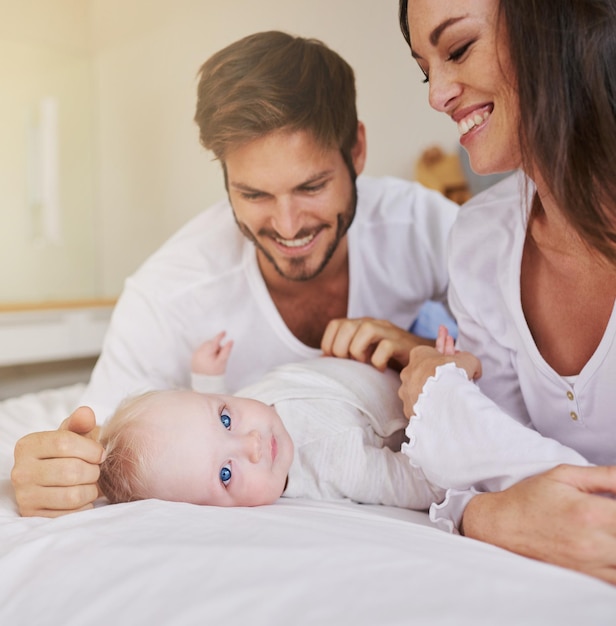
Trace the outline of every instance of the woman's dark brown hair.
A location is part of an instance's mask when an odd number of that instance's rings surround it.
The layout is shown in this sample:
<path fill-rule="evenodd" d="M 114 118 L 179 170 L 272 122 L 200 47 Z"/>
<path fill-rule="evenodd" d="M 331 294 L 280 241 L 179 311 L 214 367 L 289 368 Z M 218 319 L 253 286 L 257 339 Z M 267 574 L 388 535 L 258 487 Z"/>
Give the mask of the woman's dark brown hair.
<path fill-rule="evenodd" d="M 516 77 L 519 96 L 520 118 L 519 133 L 523 167 L 528 174 L 539 173 L 549 188 L 562 212 L 588 246 L 598 251 L 616 266 L 616 2 L 612 0 L 498 0 L 510 49 L 511 63 Z M 405 39 L 410 46 L 408 19 L 408 0 L 400 0 L 399 11 L 400 26 Z"/>

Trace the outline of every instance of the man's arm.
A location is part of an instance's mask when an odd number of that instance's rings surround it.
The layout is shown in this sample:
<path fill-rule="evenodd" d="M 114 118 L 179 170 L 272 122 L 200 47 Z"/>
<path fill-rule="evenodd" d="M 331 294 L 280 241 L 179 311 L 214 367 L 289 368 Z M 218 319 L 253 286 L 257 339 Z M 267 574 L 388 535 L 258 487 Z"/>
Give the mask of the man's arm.
<path fill-rule="evenodd" d="M 16 444 L 12 480 L 20 513 L 25 516 L 37 515 L 51 517 L 92 507 L 98 495 L 97 483 L 103 450 L 95 439 L 97 434 L 95 412 L 100 421 L 104 420 L 124 397 L 139 390 L 164 385 L 179 384 L 174 377 L 179 369 L 178 353 L 180 348 L 174 349 L 173 333 L 148 297 L 138 289 L 129 286 L 124 292 L 115 308 L 100 357 L 81 401 L 94 409 L 79 409 L 66 419 L 57 431 L 33 433 L 22 438 Z M 188 374 L 190 353 L 183 358 L 184 369 Z"/>
<path fill-rule="evenodd" d="M 153 277 L 157 269 L 165 271 L 158 266 L 148 270 L 149 263 L 133 277 L 127 279 L 125 288 L 116 305 L 103 344 L 103 348 L 82 398 L 82 403 L 93 408 L 100 424 L 110 416 L 125 397 L 150 389 L 187 386 L 189 379 L 189 370 L 192 353 L 187 342 L 182 340 L 186 334 L 182 324 L 188 324 L 187 318 L 183 317 L 181 304 L 164 297 L 152 287 Z"/>
<path fill-rule="evenodd" d="M 408 364 L 410 350 L 417 346 L 422 345 L 434 346 L 434 340 L 426 339 L 413 334 L 399 327 L 388 321 L 366 317 L 354 319 L 334 319 L 328 323 L 321 342 L 321 348 L 326 356 L 331 356 L 350 359 L 371 364 L 380 371 L 384 371 L 388 366 L 399 371 Z"/>
<path fill-rule="evenodd" d="M 19 511 L 22 516 L 35 516 L 54 517 L 91 508 L 99 495 L 97 483 L 99 475 L 99 465 L 104 459 L 104 448 L 97 442 L 98 431 L 94 414 L 88 407 L 79 407 L 67 418 L 56 431 L 31 433 L 18 441 L 15 448 L 15 461 L 11 476 Z"/>
<path fill-rule="evenodd" d="M 98 465 L 103 459 L 103 448 L 94 440 L 97 434 L 95 414 L 102 423 L 124 397 L 138 390 L 162 385 L 165 374 L 169 385 L 173 384 L 178 350 L 172 350 L 171 331 L 163 328 L 157 316 L 149 310 L 146 298 L 131 290 L 123 294 L 114 311 L 110 328 L 105 339 L 103 350 L 81 401 L 93 409 L 80 408 L 66 419 L 57 431 L 42 432 L 29 434 L 18 441 L 15 448 L 15 461 L 11 476 L 19 511 L 22 515 L 54 517 L 92 507 L 99 494 L 97 484 L 99 473 Z M 190 356 L 184 360 L 187 373 Z"/>

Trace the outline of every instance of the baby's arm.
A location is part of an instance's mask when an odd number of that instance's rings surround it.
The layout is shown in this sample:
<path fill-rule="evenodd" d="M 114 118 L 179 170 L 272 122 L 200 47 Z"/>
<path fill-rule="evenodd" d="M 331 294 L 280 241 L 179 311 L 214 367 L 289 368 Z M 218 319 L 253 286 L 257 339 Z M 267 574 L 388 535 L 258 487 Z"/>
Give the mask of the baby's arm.
<path fill-rule="evenodd" d="M 223 344 L 223 340 L 226 332 L 222 331 L 213 338 L 205 341 L 193 353 L 191 364 L 191 371 L 196 374 L 205 375 L 224 375 L 228 359 L 234 342 L 230 340 Z"/>
<path fill-rule="evenodd" d="M 227 364 L 233 345 L 232 339 L 224 343 L 225 331 L 221 331 L 213 338 L 205 341 L 194 351 L 191 362 L 191 378 L 193 390 L 205 393 L 223 393 L 227 391 L 224 379 Z"/>
<path fill-rule="evenodd" d="M 359 433 L 357 428 L 340 435 L 338 453 L 332 461 L 318 468 L 319 479 L 331 489 L 335 484 L 340 496 L 365 504 L 379 504 L 417 510 L 427 510 L 433 502 L 440 502 L 444 497 L 445 491 L 429 483 L 421 469 L 412 465 L 406 455 L 400 451 L 395 451 L 387 447 L 379 447 L 365 440 L 365 432 Z"/>

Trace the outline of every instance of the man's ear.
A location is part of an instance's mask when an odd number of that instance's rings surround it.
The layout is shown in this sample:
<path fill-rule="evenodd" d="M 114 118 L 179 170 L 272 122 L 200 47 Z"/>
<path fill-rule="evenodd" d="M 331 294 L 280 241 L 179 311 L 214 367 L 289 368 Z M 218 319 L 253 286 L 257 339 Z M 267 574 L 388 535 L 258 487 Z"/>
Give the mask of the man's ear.
<path fill-rule="evenodd" d="M 357 175 L 361 174 L 365 166 L 367 151 L 366 129 L 364 124 L 360 121 L 358 121 L 357 136 L 355 144 L 351 150 L 351 156 L 355 172 Z"/>

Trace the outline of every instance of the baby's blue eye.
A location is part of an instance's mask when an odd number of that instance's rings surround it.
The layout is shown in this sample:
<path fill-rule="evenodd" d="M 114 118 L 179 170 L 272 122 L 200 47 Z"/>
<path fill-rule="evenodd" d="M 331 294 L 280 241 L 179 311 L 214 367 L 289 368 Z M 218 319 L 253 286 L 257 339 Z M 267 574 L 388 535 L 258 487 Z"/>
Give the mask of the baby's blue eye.
<path fill-rule="evenodd" d="M 223 425 L 226 429 L 230 429 L 231 425 L 231 418 L 226 411 L 227 410 L 223 410 L 220 415 L 220 419 Z"/>
<path fill-rule="evenodd" d="M 220 479 L 224 486 L 227 486 L 230 481 L 232 476 L 231 467 L 230 463 L 221 468 L 220 473 Z"/>

